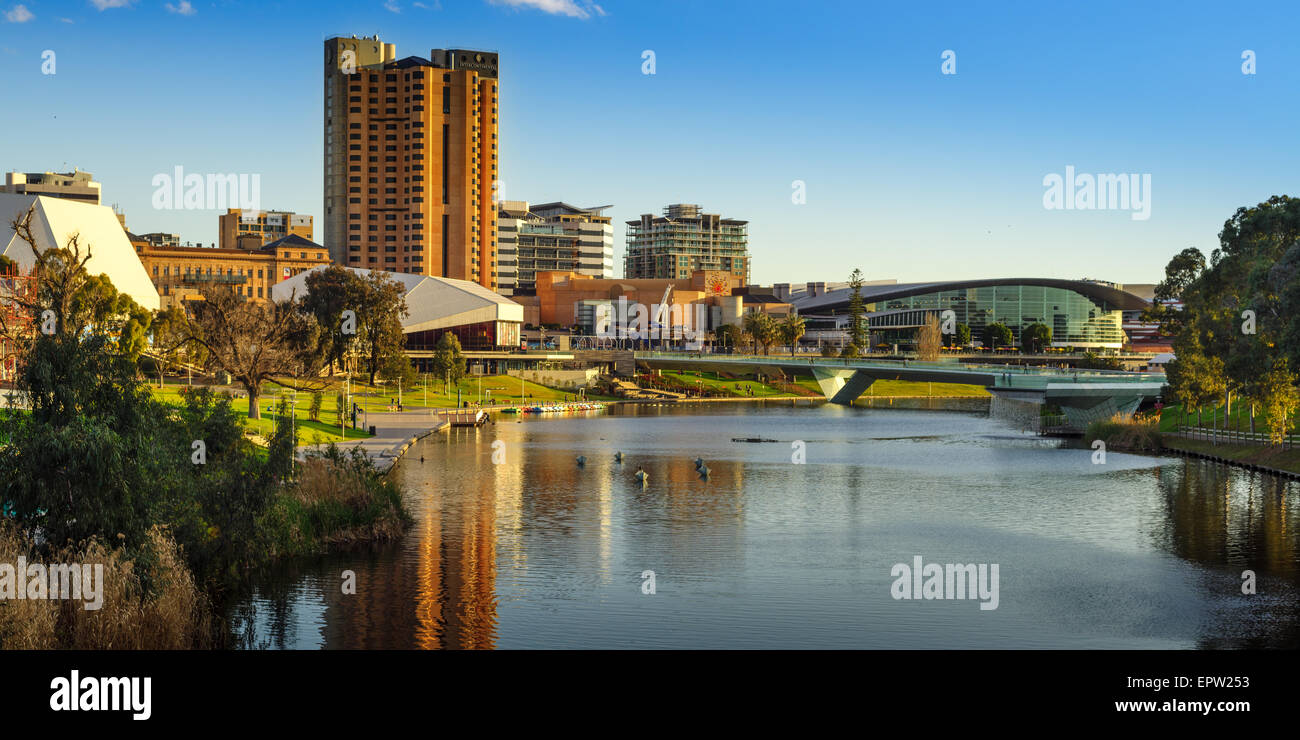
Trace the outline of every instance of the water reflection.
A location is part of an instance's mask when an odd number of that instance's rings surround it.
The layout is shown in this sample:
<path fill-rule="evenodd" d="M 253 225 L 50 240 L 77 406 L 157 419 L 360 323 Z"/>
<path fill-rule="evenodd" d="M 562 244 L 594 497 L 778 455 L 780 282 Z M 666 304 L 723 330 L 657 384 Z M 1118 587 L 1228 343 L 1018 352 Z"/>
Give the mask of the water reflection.
<path fill-rule="evenodd" d="M 1203 647 L 1300 647 L 1300 599 L 1296 599 L 1300 576 L 1296 558 L 1300 550 L 1300 517 L 1296 508 L 1296 484 L 1275 476 L 1243 470 L 1209 461 L 1188 459 L 1184 464 L 1162 468 L 1158 473 L 1163 508 L 1149 531 L 1152 541 L 1161 549 L 1205 567 L 1204 587 L 1215 602 L 1214 625 L 1197 643 Z M 1244 570 L 1252 570 L 1258 579 L 1254 595 L 1241 593 Z M 1236 608 L 1249 602 L 1251 609 Z"/>
<path fill-rule="evenodd" d="M 947 410 L 926 410 L 936 399 L 922 399 L 915 410 L 781 404 L 627 408 L 583 417 L 514 420 L 427 438 L 394 470 L 417 521 L 407 536 L 393 545 L 286 566 L 269 575 L 228 613 L 241 646 L 259 648 L 423 648 L 427 649 L 685 647 L 1201 647 L 1298 646 L 1296 488 L 1275 478 L 1199 461 L 1111 453 L 1105 466 L 1091 464 L 1091 451 L 1026 434 L 986 417 L 986 405 L 953 400 Z M 966 602 L 898 602 L 889 597 L 890 567 L 917 554 L 933 562 L 1000 562 L 1004 589 L 997 611 L 981 611 Z M 1259 594 L 1241 595 L 1241 570 L 1257 572 Z M 656 571 L 658 594 L 649 597 L 640 590 L 642 570 Z M 344 570 L 357 573 L 357 595 L 340 592 Z M 807 465 L 790 464 L 795 440 L 806 445 Z M 701 480 L 690 461 L 704 456 L 712 474 Z M 651 475 L 644 488 L 631 476 L 639 465 Z M 735 443 L 741 436 L 779 440 L 774 443 Z"/>

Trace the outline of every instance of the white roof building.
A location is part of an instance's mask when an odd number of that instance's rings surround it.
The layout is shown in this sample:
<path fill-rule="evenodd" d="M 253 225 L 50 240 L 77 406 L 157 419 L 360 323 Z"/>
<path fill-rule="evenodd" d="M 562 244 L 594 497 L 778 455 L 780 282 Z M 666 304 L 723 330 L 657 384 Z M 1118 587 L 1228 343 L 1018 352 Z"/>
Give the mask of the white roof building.
<path fill-rule="evenodd" d="M 403 285 L 408 313 L 402 320 L 403 332 L 407 334 L 475 325 L 498 324 L 492 344 L 496 346 L 517 346 L 519 342 L 518 330 L 523 321 L 523 306 L 474 282 L 431 276 L 391 272 L 383 272 L 391 279 Z M 312 273 L 330 267 L 322 264 L 272 286 L 271 298 L 278 302 L 288 300 L 292 294 L 299 298 L 307 293 L 306 278 Z M 372 271 L 361 268 L 344 267 L 364 278 Z"/>
<path fill-rule="evenodd" d="M 78 202 L 60 198 L 22 194 L 0 193 L 0 253 L 16 262 L 25 271 L 32 269 L 37 256 L 28 244 L 18 237 L 11 224 L 34 206 L 31 224 L 32 233 L 42 251 L 55 246 L 63 248 L 72 234 L 78 234 L 83 253 L 88 247 L 91 255 L 86 267 L 92 275 L 105 273 L 119 292 L 130 295 L 136 303 L 148 310 L 157 310 L 161 306 L 158 294 L 116 215 L 110 207 Z"/>

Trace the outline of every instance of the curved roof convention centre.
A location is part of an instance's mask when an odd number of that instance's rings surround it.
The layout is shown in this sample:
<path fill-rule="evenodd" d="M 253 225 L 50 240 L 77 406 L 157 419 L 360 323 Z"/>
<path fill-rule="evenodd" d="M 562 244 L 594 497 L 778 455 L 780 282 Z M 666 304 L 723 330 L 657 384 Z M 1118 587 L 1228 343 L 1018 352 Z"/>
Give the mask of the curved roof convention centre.
<path fill-rule="evenodd" d="M 940 292 L 988 287 L 1019 285 L 1058 288 L 1069 290 L 1110 305 L 1117 310 L 1139 310 L 1148 306 L 1148 302 L 1138 296 L 1105 284 L 1085 281 L 1045 278 L 1000 278 L 919 283 L 875 285 L 863 285 L 860 291 L 866 303 L 876 303 L 893 299 Z M 851 294 L 851 289 L 843 288 L 812 297 L 796 298 L 791 301 L 801 313 L 818 312 L 829 312 L 847 308 Z"/>

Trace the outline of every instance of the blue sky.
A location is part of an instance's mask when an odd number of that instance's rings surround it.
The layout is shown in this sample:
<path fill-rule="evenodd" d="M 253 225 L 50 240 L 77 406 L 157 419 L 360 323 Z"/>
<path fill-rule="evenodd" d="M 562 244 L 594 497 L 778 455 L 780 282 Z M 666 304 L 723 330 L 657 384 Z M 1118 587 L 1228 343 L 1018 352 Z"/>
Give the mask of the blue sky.
<path fill-rule="evenodd" d="M 113 0 L 0 0 L 0 56 L 5 104 L 0 107 L 0 171 L 89 170 L 103 183 L 105 200 L 124 209 L 130 230 L 175 232 L 191 242 L 216 241 L 216 212 L 152 209 L 152 177 L 181 165 L 187 172 L 259 173 L 264 207 L 321 215 L 321 42 L 332 35 L 379 35 L 403 56 L 426 56 L 430 48 L 479 48 L 501 53 L 501 170 L 507 199 L 613 205 L 620 272 L 624 221 L 674 202 L 700 203 L 707 211 L 749 220 L 754 283 L 842 280 L 857 266 L 870 278 L 913 280 L 999 276 L 1090 277 L 1133 283 L 1158 281 L 1168 257 L 1187 246 L 1214 249 L 1219 229 L 1235 210 L 1279 193 L 1300 194 L 1299 14 L 1286 4 L 1118 3 L 942 3 L 519 0 L 365 0 L 347 3 Z M 1147 174 L 1152 178 L 1150 219 L 1137 221 L 1125 210 L 1047 210 L 1043 178 L 1069 166 L 1081 173 Z M 55 75 L 42 74 L 42 51 L 55 51 Z M 956 54 L 956 74 L 941 74 L 945 49 Z M 642 75 L 644 49 L 655 52 L 655 75 Z M 1242 74 L 1244 50 L 1255 52 L 1255 74 Z M 806 203 L 791 202 L 796 179 L 806 186 Z"/>

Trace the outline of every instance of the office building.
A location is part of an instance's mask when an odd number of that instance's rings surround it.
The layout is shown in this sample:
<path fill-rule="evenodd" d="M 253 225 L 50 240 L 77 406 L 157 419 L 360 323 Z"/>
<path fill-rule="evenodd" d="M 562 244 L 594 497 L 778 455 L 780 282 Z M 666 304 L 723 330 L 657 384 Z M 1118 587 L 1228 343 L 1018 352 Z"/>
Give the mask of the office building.
<path fill-rule="evenodd" d="M 628 279 L 688 279 L 696 270 L 723 271 L 747 284 L 750 276 L 750 263 L 747 247 L 747 221 L 723 218 L 719 215 L 703 213 L 697 204 L 674 204 L 666 207 L 661 218 L 645 213 L 639 219 L 627 221 L 626 250 L 624 261 L 624 277 Z"/>
<path fill-rule="evenodd" d="M 492 195 L 498 175 L 498 55 L 491 52 L 433 49 L 427 59 L 413 56 L 397 60 L 395 46 L 375 38 L 331 38 L 324 43 L 324 241 L 335 263 L 351 267 L 470 280 L 491 290 L 497 289 L 497 208 Z"/>
<path fill-rule="evenodd" d="M 704 305 L 705 326 L 692 328 L 712 329 L 723 324 L 740 324 L 746 313 L 758 311 L 781 317 L 789 313 L 791 306 L 771 295 L 770 290 L 751 291 L 740 283 L 740 279 L 724 271 L 707 271 L 699 270 L 684 279 L 606 279 L 569 271 L 538 272 L 535 296 L 515 297 L 527 309 L 536 308 L 539 324 L 577 329 L 582 335 L 596 332 L 597 317 L 603 313 L 613 316 L 622 298 L 627 304 L 656 305 L 677 305 L 679 313 L 695 317 L 695 304 Z"/>
<path fill-rule="evenodd" d="M 4 186 L 0 186 L 0 193 L 38 195 L 66 199 L 97 206 L 101 204 L 101 184 L 93 180 L 93 174 L 73 169 L 72 173 L 26 173 L 12 172 L 6 173 Z"/>
<path fill-rule="evenodd" d="M 323 246 L 293 234 L 254 249 L 240 248 L 219 248 L 169 245 L 155 246 L 143 241 L 135 242 L 136 252 L 156 290 L 160 305 L 165 309 L 186 300 L 202 300 L 204 288 L 215 284 L 230 286 L 239 294 L 258 302 L 270 302 L 272 287 L 309 269 L 330 263 L 328 250 Z"/>
<path fill-rule="evenodd" d="M 568 271 L 599 278 L 613 278 L 613 228 L 610 217 L 601 214 L 608 206 L 581 208 L 558 202 L 530 206 L 527 201 L 501 201 L 498 217 L 498 291 L 504 295 L 530 295 L 536 293 L 536 273 L 544 271 Z"/>
<path fill-rule="evenodd" d="M 228 249 L 239 248 L 256 248 L 291 235 L 295 235 L 307 241 L 313 241 L 313 216 L 284 211 L 244 211 L 233 207 L 224 214 L 219 216 L 219 247 Z M 240 237 L 256 237 L 252 239 Z"/>

